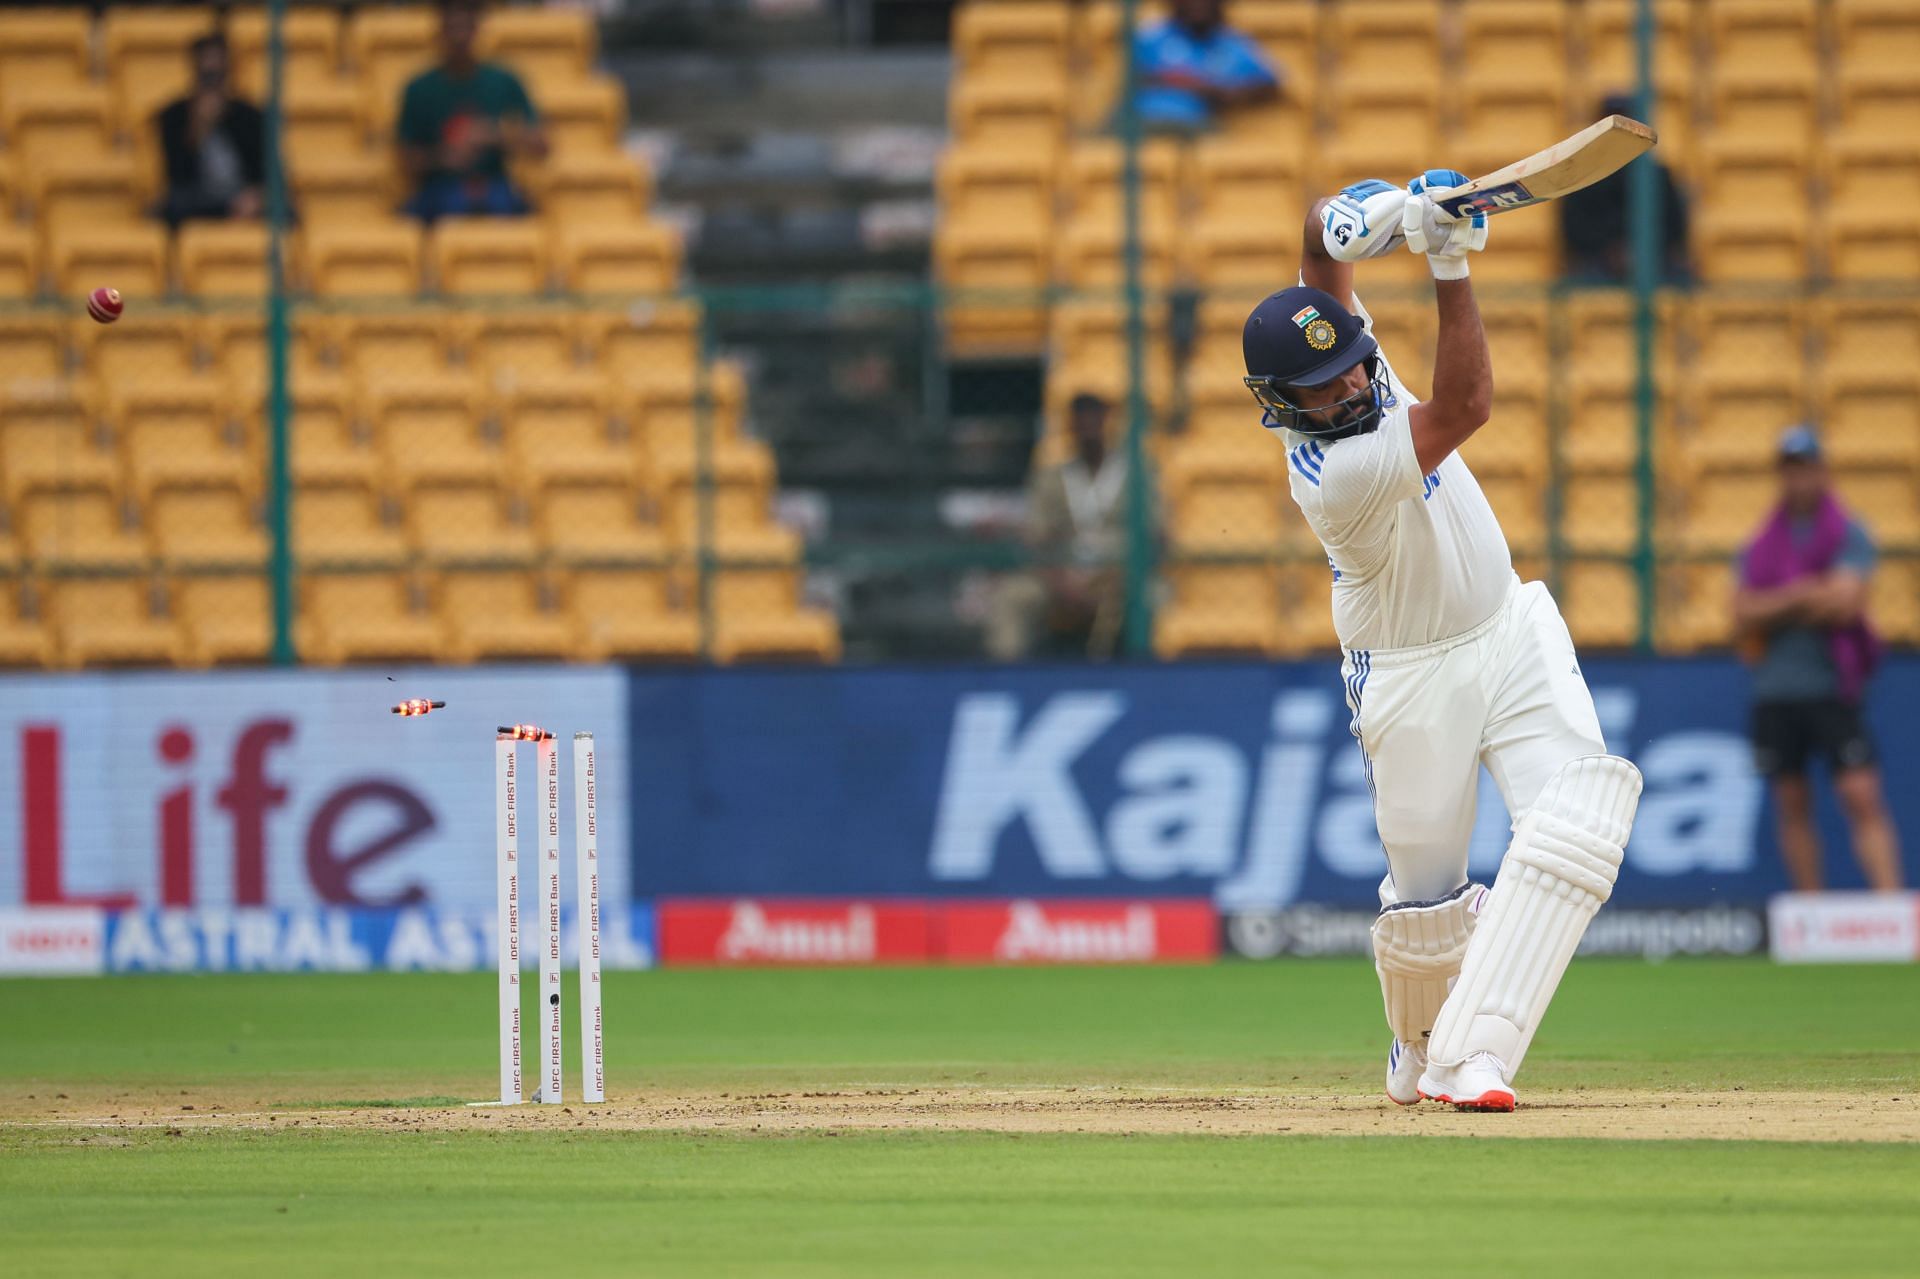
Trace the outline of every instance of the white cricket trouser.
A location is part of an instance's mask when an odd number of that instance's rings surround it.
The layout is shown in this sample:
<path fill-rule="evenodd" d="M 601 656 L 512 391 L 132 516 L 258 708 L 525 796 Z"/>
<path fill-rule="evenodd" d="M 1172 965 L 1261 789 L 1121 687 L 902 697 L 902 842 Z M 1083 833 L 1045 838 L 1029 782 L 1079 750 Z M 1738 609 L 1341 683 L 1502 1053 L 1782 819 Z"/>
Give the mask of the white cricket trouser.
<path fill-rule="evenodd" d="M 1341 664 L 1353 729 L 1365 755 L 1379 833 L 1387 854 L 1393 895 L 1400 901 L 1436 900 L 1465 883 L 1480 763 L 1485 762 L 1512 816 L 1526 812 L 1554 772 L 1572 758 L 1606 752 L 1600 726 L 1565 623 L 1544 583 L 1515 583 L 1497 612 L 1469 632 L 1429 645 L 1397 650 L 1349 650 Z"/>

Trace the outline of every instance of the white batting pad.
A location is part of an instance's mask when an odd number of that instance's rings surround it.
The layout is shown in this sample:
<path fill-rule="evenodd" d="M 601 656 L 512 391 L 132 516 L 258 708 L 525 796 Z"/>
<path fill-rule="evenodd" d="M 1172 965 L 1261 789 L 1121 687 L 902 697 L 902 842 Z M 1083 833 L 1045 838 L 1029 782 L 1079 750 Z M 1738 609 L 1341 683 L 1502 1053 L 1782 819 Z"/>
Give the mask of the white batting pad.
<path fill-rule="evenodd" d="M 1372 925 L 1373 950 L 1388 1022 L 1394 1037 L 1404 1044 L 1422 1045 L 1447 997 L 1451 983 L 1460 970 L 1487 888 L 1470 882 L 1439 901 L 1393 903 L 1385 907 Z"/>
<path fill-rule="evenodd" d="M 1611 894 L 1641 792 L 1641 776 L 1630 761 L 1610 755 L 1590 755 L 1569 761 L 1556 772 L 1520 821 L 1465 955 L 1461 973 L 1438 1016 L 1429 1041 L 1429 1060 L 1444 1066 L 1458 1064 L 1477 1051 L 1498 1056 L 1512 1078 L 1590 920 Z"/>

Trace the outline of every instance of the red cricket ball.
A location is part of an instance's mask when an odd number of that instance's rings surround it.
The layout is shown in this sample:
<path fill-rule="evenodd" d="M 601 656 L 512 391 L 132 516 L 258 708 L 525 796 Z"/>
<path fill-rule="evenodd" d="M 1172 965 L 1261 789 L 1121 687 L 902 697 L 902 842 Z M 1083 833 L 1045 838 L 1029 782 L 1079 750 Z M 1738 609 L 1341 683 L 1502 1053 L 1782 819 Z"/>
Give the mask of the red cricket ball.
<path fill-rule="evenodd" d="M 124 308 L 124 302 L 117 290 L 107 287 L 101 287 L 91 291 L 87 301 L 87 311 L 91 318 L 102 324 L 112 323 L 120 317 Z"/>

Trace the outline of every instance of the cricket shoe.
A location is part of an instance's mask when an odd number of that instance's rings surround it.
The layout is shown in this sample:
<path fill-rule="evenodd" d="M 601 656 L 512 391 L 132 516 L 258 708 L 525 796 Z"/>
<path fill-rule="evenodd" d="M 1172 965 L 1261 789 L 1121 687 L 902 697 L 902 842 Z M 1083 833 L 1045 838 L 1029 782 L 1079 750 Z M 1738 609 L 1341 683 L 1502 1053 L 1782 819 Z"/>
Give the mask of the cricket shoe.
<path fill-rule="evenodd" d="M 1424 1046 L 1403 1043 L 1395 1039 L 1391 1044 L 1388 1058 L 1386 1080 L 1386 1093 L 1389 1099 L 1397 1105 L 1406 1106 L 1417 1104 L 1421 1099 L 1418 1083 L 1428 1063 Z"/>
<path fill-rule="evenodd" d="M 1470 1054 L 1458 1065 L 1444 1066 L 1429 1063 L 1418 1079 L 1417 1092 L 1420 1097 L 1452 1104 L 1461 1110 L 1510 1112 L 1515 1108 L 1516 1094 L 1507 1080 L 1504 1066 L 1493 1054 L 1483 1051 Z"/>

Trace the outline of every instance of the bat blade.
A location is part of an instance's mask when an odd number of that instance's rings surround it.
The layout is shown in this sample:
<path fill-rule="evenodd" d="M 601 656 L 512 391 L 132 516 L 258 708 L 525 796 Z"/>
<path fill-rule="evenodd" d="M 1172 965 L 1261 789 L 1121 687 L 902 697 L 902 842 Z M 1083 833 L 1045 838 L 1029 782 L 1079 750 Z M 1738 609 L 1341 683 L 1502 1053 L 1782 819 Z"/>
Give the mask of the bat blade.
<path fill-rule="evenodd" d="M 1478 212 L 1501 213 L 1571 194 L 1610 175 L 1653 147 L 1658 139 L 1652 127 L 1624 115 L 1612 115 L 1533 155 L 1459 187 L 1433 193 L 1434 204 L 1456 218 Z"/>

